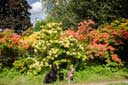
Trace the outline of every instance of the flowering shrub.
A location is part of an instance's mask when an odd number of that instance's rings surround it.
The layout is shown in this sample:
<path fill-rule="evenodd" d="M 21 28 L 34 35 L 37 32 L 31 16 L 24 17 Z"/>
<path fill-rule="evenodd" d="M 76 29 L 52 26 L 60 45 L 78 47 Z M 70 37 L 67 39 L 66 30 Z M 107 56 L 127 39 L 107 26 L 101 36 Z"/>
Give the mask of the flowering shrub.
<path fill-rule="evenodd" d="M 42 67 L 42 63 L 40 63 L 40 61 L 35 58 L 29 57 L 25 57 L 27 58 L 22 58 L 18 60 L 16 60 L 13 64 L 15 68 L 20 70 L 20 72 L 27 72 L 27 74 L 32 75 L 34 74 L 35 75 L 39 73 L 40 71 L 41 73 Z"/>
<path fill-rule="evenodd" d="M 84 68 L 85 64 L 87 63 L 106 64 L 110 66 L 112 66 L 109 64 L 112 64 L 116 66 L 122 66 L 125 64 L 123 63 L 127 61 L 127 56 L 128 50 L 127 52 L 128 40 L 128 30 L 125 28 L 117 28 L 110 24 L 108 25 L 101 26 L 97 29 L 93 29 L 93 24 L 95 24 L 92 20 L 88 20 L 79 23 L 78 28 L 77 30 L 70 29 L 63 31 L 61 25 L 61 23 L 49 23 L 41 27 L 42 28 L 39 32 L 34 32 L 28 36 L 22 36 L 19 42 L 25 45 L 21 46 L 23 45 L 18 45 L 24 48 L 24 47 L 23 46 L 28 45 L 25 48 L 32 48 L 32 52 L 30 53 L 29 57 L 25 57 L 21 59 L 17 60 L 13 63 L 14 67 L 20 69 L 22 73 L 26 71 L 30 74 L 37 74 L 46 67 L 51 67 L 53 63 L 54 64 L 55 64 L 60 68 L 65 68 L 70 64 L 74 64 L 74 65 L 77 69 Z M 15 39 L 11 39 L 15 42 L 15 46 L 19 40 L 14 38 Z M 17 35 L 16 38 L 20 38 Z"/>
<path fill-rule="evenodd" d="M 41 53 L 42 61 L 45 67 L 46 66 L 51 66 L 52 63 L 53 65 L 53 63 L 59 66 L 60 65 L 63 63 L 67 63 L 67 62 L 71 63 L 75 63 L 73 62 L 78 59 L 78 60 L 81 59 L 85 60 L 86 58 L 85 54 L 84 53 L 85 51 L 82 45 L 78 40 L 71 36 L 66 36 L 65 33 L 67 32 L 63 31 L 62 30 L 62 29 L 60 25 L 61 24 L 55 23 L 50 23 L 45 26 L 44 26 L 40 32 L 40 38 L 38 38 L 38 42 L 36 43 L 34 49 L 35 47 L 35 53 Z"/>
<path fill-rule="evenodd" d="M 34 74 L 38 73 L 39 72 L 45 67 L 51 67 L 53 63 L 54 65 L 55 63 L 58 67 L 59 68 L 63 68 L 67 67 L 68 64 L 75 64 L 79 63 L 78 61 L 84 62 L 85 64 L 85 61 L 87 58 L 85 54 L 85 48 L 83 47 L 86 47 L 86 43 L 83 43 L 75 38 L 76 37 L 71 36 L 67 36 L 67 31 L 63 31 L 60 23 L 49 23 L 43 26 L 42 25 L 42 30 L 38 31 L 40 32 L 35 32 L 29 36 L 24 37 L 24 41 L 26 37 L 26 42 L 27 42 L 33 47 L 34 51 L 33 55 L 31 55 L 31 59 L 35 61 L 31 63 L 26 66 L 26 62 L 25 60 L 29 58 L 25 58 L 21 63 L 21 60 L 17 60 L 14 62 L 14 66 L 17 68 L 23 71 L 27 71 L 26 70 L 22 70 L 23 69 L 22 66 L 25 68 L 27 68 L 28 72 L 32 72 L 31 70 L 35 71 Z M 39 68 L 38 68 L 33 65 L 37 65 L 37 61 L 39 65 Z M 37 69 L 41 68 L 40 69 L 40 70 Z M 20 63 L 21 65 L 18 64 Z"/>
<path fill-rule="evenodd" d="M 71 29 L 67 30 L 67 33 L 65 33 L 69 36 L 73 36 L 78 40 L 86 40 L 87 39 L 87 35 L 92 29 L 93 31 L 92 25 L 96 24 L 95 23 L 94 21 L 90 20 L 86 20 L 84 21 L 79 23 L 78 26 L 76 33 L 75 31 Z"/>
<path fill-rule="evenodd" d="M 112 25 L 105 25 L 103 28 L 103 26 L 100 28 L 96 30 L 94 30 L 88 33 L 88 37 L 91 41 L 88 46 L 87 49 L 88 51 L 86 53 L 90 58 L 95 60 L 96 62 L 96 58 L 98 58 L 104 62 L 108 63 L 113 62 L 113 61 L 118 63 L 119 65 L 123 65 L 123 61 L 128 60 L 126 59 L 127 53 L 128 52 L 126 48 L 128 44 L 127 40 L 128 38 L 127 32 L 128 34 L 128 32 L 126 27 L 121 28 L 120 26 L 115 27 Z"/>
<path fill-rule="evenodd" d="M 24 45 L 25 45 L 24 42 L 21 42 L 21 36 L 15 33 L 14 32 L 14 31 L 9 29 L 5 29 L 4 31 L 0 33 L 0 62 L 2 65 L 3 66 L 10 66 L 8 67 L 12 66 L 12 64 L 15 60 L 17 56 L 21 54 L 22 49 L 24 49 Z M 27 48 L 25 47 L 27 50 L 28 46 Z"/>

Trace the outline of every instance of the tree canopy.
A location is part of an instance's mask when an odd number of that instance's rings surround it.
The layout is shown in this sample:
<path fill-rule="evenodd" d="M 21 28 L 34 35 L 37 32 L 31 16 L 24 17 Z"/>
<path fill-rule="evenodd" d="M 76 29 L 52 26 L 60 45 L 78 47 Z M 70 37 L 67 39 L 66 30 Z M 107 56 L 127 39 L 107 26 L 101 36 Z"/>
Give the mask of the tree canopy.
<path fill-rule="evenodd" d="M 65 27 L 77 25 L 75 24 L 86 19 L 91 19 L 95 21 L 97 26 L 104 23 L 113 21 L 114 19 L 123 18 L 128 18 L 128 13 L 127 9 L 128 11 L 127 4 L 128 6 L 128 1 L 126 0 L 49 0 L 44 2 L 48 2 L 47 5 L 47 7 L 49 7 L 49 3 L 51 4 L 52 2 L 52 6 L 51 8 L 48 12 L 48 17 L 54 18 L 52 19 L 55 21 L 62 21 L 62 22 Z"/>
<path fill-rule="evenodd" d="M 0 24 L 0 28 L 3 29 L 8 28 L 13 29 L 17 32 L 21 32 L 26 29 L 30 26 L 31 26 L 30 18 L 30 14 L 29 9 L 31 9 L 31 7 L 26 0 L 0 0 L 0 21 L 1 19 Z"/>

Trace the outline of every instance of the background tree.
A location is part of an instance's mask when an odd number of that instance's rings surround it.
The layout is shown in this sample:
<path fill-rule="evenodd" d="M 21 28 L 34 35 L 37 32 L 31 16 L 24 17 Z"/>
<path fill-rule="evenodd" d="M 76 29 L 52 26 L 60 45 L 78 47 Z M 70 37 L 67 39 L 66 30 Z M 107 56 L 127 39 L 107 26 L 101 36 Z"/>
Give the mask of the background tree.
<path fill-rule="evenodd" d="M 73 27 L 71 26 L 77 25 L 75 24 L 86 19 L 93 19 L 96 23 L 97 26 L 104 23 L 109 22 L 110 22 L 115 19 L 122 18 L 128 18 L 128 11 L 127 13 L 128 7 L 127 9 L 128 1 L 126 0 L 48 0 L 47 7 L 49 7 L 49 5 L 50 2 L 50 5 L 52 2 L 52 7 L 50 7 L 51 8 L 48 12 L 48 17 L 54 18 L 52 19 L 55 21 L 62 21 L 63 25 L 67 28 L 67 25 L 68 27 L 70 23 L 71 25 L 69 26 Z"/>
<path fill-rule="evenodd" d="M 26 0 L 0 0 L 0 21 L 1 19 L 0 24 L 0 28 L 2 29 L 9 28 L 13 29 L 17 32 L 21 32 L 25 30 L 30 26 L 31 26 L 30 19 L 30 12 L 27 10 L 31 9 L 31 7 L 27 2 Z"/>

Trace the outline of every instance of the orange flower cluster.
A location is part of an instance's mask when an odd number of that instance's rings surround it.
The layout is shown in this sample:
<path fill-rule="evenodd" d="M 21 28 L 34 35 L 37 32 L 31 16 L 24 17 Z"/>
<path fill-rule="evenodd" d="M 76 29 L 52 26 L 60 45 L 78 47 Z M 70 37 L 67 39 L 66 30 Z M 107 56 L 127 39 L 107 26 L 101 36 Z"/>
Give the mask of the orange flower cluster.
<path fill-rule="evenodd" d="M 0 38 L 0 43 L 3 44 L 4 44 L 9 47 L 20 47 L 26 49 L 30 48 L 29 47 L 29 44 L 25 43 L 26 42 L 21 42 L 21 36 L 16 33 L 15 34 L 12 30 L 8 29 L 5 29 L 2 33 L 1 31 Z"/>
<path fill-rule="evenodd" d="M 19 43 L 21 36 L 15 33 L 13 33 L 10 38 L 11 38 L 12 43 L 15 44 L 19 44 Z"/>
<path fill-rule="evenodd" d="M 125 31 L 123 35 L 124 39 L 128 40 L 128 31 Z"/>
<path fill-rule="evenodd" d="M 29 47 L 31 46 L 27 43 L 23 42 L 24 43 L 20 43 L 20 46 L 25 49 L 31 48 Z"/>
<path fill-rule="evenodd" d="M 119 58 L 117 54 L 112 54 L 111 56 L 113 61 L 118 62 L 120 64 L 122 64 L 122 62 L 120 58 Z"/>
<path fill-rule="evenodd" d="M 80 22 L 78 25 L 78 29 L 75 33 L 75 31 L 71 29 L 67 30 L 67 31 L 66 35 L 75 37 L 76 39 L 81 40 L 85 40 L 87 38 L 86 34 L 92 30 L 92 25 L 96 24 L 95 23 L 94 21 L 90 20 L 85 20 L 87 21 Z"/>

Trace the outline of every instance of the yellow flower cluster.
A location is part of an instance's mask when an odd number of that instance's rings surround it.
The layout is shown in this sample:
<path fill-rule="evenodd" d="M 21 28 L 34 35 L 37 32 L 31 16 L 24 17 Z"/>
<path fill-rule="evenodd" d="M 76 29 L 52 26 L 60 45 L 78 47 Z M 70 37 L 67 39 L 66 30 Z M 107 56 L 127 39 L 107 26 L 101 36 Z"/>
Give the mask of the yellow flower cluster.
<path fill-rule="evenodd" d="M 22 37 L 21 42 L 25 42 L 32 46 L 34 46 L 37 41 L 39 34 L 39 32 L 34 32 L 29 36 L 24 36 Z"/>
<path fill-rule="evenodd" d="M 51 56 L 57 54 L 57 52 L 60 50 L 56 48 L 52 48 L 49 50 L 48 51 L 49 56 Z"/>
<path fill-rule="evenodd" d="M 78 40 L 73 37 L 71 36 L 68 37 L 67 37 L 59 41 L 59 45 L 60 44 L 66 48 L 70 48 L 68 47 L 73 46 L 74 41 L 76 43 L 77 41 Z"/>
<path fill-rule="evenodd" d="M 121 28 L 128 30 L 128 19 L 122 18 L 123 19 L 115 20 L 110 24 L 115 28 L 118 29 L 123 29 Z"/>
<path fill-rule="evenodd" d="M 31 69 L 36 69 L 37 71 L 41 71 L 42 65 L 43 67 L 43 63 L 37 60 L 35 59 L 37 58 L 28 58 L 30 59 L 35 63 L 33 63 L 28 67 Z"/>

